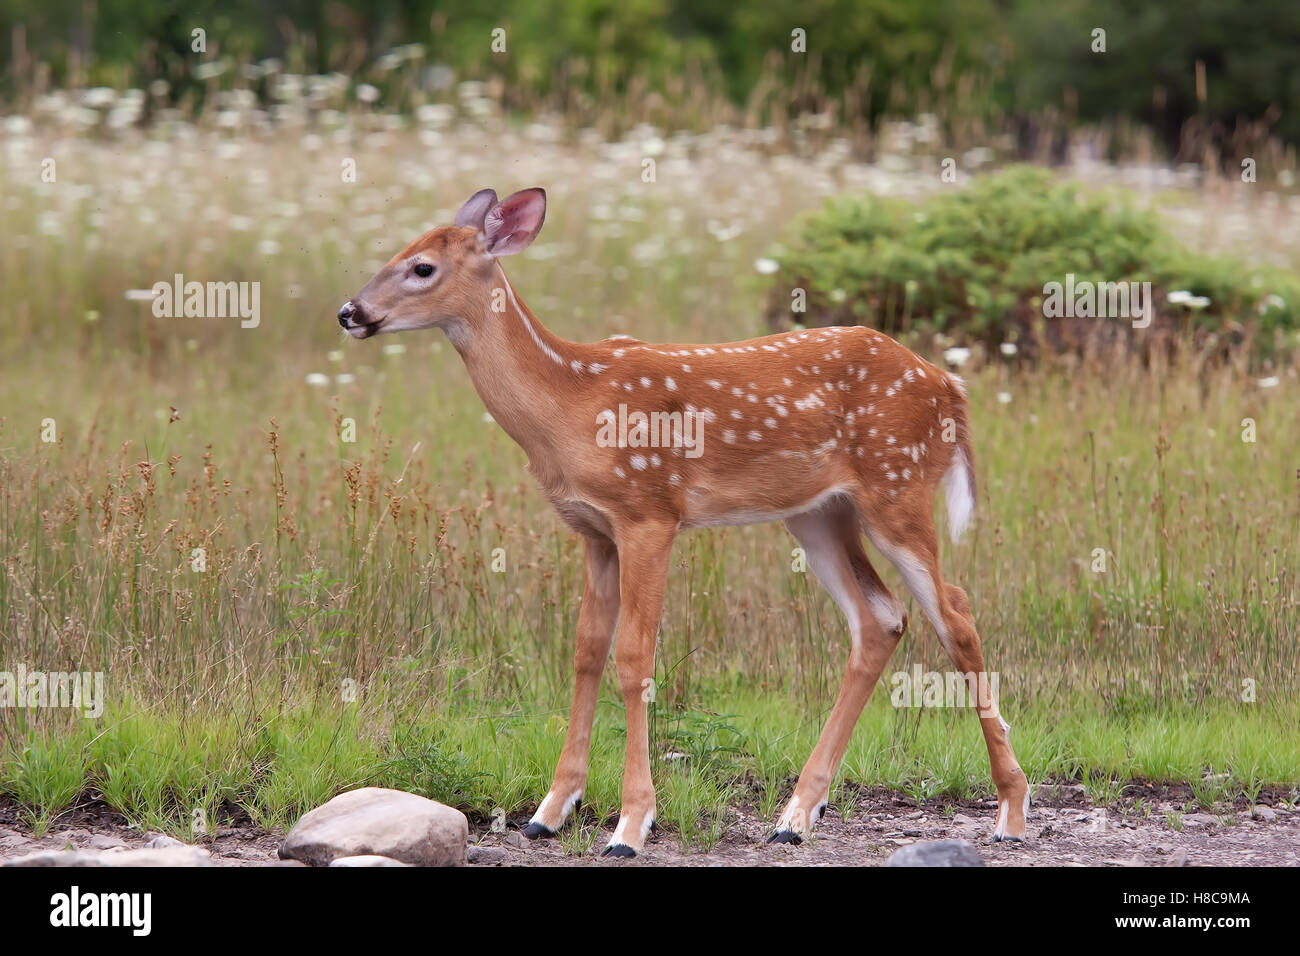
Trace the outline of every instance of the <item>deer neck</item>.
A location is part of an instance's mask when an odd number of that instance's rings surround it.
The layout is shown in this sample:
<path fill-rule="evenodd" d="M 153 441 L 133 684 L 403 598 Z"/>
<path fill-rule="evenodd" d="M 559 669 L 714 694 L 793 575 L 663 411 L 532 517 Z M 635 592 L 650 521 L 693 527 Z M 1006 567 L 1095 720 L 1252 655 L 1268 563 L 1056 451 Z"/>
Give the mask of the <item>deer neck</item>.
<path fill-rule="evenodd" d="M 479 314 L 471 321 L 448 329 L 450 340 L 463 359 L 478 394 L 495 421 L 525 450 L 534 471 L 549 484 L 550 461 L 557 464 L 558 431 L 564 427 L 565 395 L 572 391 L 573 363 L 578 361 L 579 345 L 560 338 L 545 328 L 515 293 L 501 266 L 496 264 L 492 288 Z M 504 300 L 504 311 L 493 311 L 492 299 Z"/>

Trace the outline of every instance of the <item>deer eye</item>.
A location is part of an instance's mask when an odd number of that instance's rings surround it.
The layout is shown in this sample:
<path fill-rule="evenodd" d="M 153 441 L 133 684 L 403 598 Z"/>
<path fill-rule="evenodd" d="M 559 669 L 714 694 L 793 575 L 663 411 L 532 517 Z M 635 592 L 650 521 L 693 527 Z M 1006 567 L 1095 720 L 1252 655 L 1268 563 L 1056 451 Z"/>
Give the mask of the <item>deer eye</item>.
<path fill-rule="evenodd" d="M 427 263 L 419 263 L 414 267 L 414 271 L 417 276 L 423 277 L 427 277 L 433 274 L 434 270 L 434 265 Z"/>

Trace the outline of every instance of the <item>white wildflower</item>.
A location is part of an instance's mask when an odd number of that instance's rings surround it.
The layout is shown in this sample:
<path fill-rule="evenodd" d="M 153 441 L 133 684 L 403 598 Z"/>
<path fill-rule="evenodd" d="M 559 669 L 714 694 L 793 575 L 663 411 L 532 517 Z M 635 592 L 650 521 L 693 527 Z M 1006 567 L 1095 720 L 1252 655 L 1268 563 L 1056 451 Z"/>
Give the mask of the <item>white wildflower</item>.
<path fill-rule="evenodd" d="M 964 365 L 970 357 L 971 353 L 971 349 L 963 347 L 952 347 L 945 350 L 943 354 L 944 360 L 950 365 L 956 367 L 960 367 Z"/>

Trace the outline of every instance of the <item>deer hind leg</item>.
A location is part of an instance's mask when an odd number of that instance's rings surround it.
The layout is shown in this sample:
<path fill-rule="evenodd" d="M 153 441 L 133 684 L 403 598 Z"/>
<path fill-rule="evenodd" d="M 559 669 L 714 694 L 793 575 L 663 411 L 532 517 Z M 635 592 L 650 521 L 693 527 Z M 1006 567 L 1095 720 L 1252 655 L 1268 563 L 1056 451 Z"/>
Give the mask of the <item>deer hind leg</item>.
<path fill-rule="evenodd" d="M 842 610 L 850 626 L 851 650 L 841 690 L 817 744 L 800 773 L 795 791 L 780 817 L 768 842 L 799 843 L 809 836 L 815 822 L 824 812 L 833 778 L 862 711 L 884 667 L 906 627 L 906 613 L 882 583 L 861 547 L 856 510 L 846 501 L 789 518 L 785 524 L 804 549 L 811 568 Z"/>
<path fill-rule="evenodd" d="M 966 593 L 960 588 L 943 582 L 938 560 L 937 538 L 930 513 L 919 509 L 908 518 L 906 544 L 902 534 L 890 533 L 882 526 L 868 526 L 868 535 L 875 546 L 897 569 L 939 636 L 940 642 L 958 670 L 966 676 L 970 698 L 976 705 L 990 760 L 992 777 L 997 790 L 999 809 L 993 837 L 995 841 L 1024 839 L 1030 798 L 1027 778 L 1017 762 L 1009 741 L 1009 726 L 1001 717 L 985 667 L 981 646 Z"/>
<path fill-rule="evenodd" d="M 620 606 L 619 591 L 619 559 L 613 541 L 603 537 L 585 536 L 586 584 L 577 624 L 577 639 L 574 660 L 575 680 L 572 710 L 563 748 L 551 787 L 522 834 L 531 839 L 553 836 L 571 812 L 580 805 L 587 781 L 592 727 L 600 680 L 608 657 Z"/>

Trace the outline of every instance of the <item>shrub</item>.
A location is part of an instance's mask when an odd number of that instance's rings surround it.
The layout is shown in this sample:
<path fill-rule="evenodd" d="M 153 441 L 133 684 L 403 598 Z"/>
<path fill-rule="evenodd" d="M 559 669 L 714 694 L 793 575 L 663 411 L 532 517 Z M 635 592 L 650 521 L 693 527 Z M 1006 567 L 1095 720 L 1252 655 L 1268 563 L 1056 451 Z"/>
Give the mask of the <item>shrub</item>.
<path fill-rule="evenodd" d="M 837 198 L 802 221 L 792 247 L 778 258 L 780 270 L 770 298 L 769 319 L 773 324 L 866 324 L 892 334 L 941 332 L 955 340 L 994 343 L 1011 340 L 1059 345 L 1121 335 L 1130 323 L 1114 320 L 1044 318 L 1044 286 L 1073 274 L 1075 282 L 1151 282 L 1155 330 L 1191 328 L 1197 336 L 1227 331 L 1235 338 L 1250 337 L 1268 352 L 1295 326 L 1300 281 L 1281 271 L 1194 253 L 1183 247 L 1146 212 L 1119 193 L 1087 193 L 1039 168 L 1017 166 L 975 181 L 969 188 L 943 193 L 917 204 L 871 195 Z M 793 288 L 807 291 L 807 314 L 791 312 Z M 1175 290 L 1210 300 L 1205 308 L 1189 308 Z"/>

